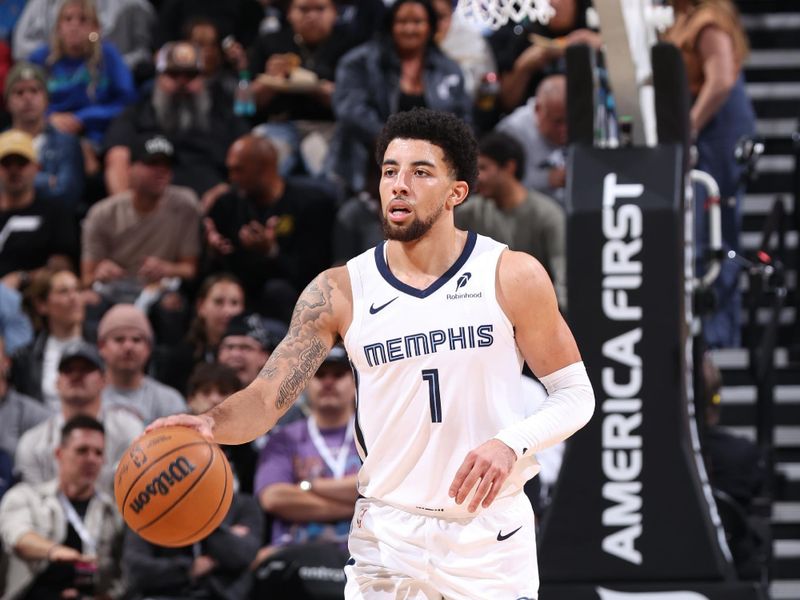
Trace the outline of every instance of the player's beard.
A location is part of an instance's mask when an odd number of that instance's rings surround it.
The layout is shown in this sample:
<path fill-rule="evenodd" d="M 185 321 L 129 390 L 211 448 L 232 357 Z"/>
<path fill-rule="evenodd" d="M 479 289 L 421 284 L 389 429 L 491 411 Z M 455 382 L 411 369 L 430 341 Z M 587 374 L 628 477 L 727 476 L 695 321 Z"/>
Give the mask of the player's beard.
<path fill-rule="evenodd" d="M 389 222 L 385 213 L 381 210 L 381 223 L 384 236 L 387 240 L 393 240 L 403 242 L 410 242 L 415 241 L 421 238 L 432 228 L 444 209 L 444 202 L 428 218 L 423 220 L 415 216 L 413 220 L 408 224 L 404 225 L 400 225 Z"/>

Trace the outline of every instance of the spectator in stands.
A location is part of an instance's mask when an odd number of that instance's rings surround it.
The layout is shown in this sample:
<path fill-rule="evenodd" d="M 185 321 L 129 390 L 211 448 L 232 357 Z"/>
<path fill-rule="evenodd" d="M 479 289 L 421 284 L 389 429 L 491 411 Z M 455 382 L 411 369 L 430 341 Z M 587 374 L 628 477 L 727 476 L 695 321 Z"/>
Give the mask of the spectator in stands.
<path fill-rule="evenodd" d="M 227 0 L 223 2 L 216 0 L 164 0 L 159 12 L 160 35 L 159 44 L 182 39 L 187 22 L 197 17 L 205 17 L 217 24 L 221 40 L 230 35 L 246 48 L 253 43 L 257 34 L 259 25 L 264 15 L 263 9 L 257 0 Z"/>
<path fill-rule="evenodd" d="M 129 446 L 143 431 L 143 422 L 129 411 L 104 404 L 101 398 L 104 382 L 102 361 L 94 346 L 80 340 L 64 349 L 59 364 L 59 375 L 56 383 L 61 401 L 59 412 L 50 416 L 47 420 L 30 429 L 20 438 L 15 457 L 15 466 L 22 480 L 32 484 L 45 482 L 57 476 L 57 464 L 53 459 L 53 454 L 59 443 L 59 435 L 62 425 L 78 415 L 91 417 L 102 422 L 105 429 L 105 459 L 98 483 L 106 492 L 112 492 L 114 471 L 118 462 Z"/>
<path fill-rule="evenodd" d="M 309 383 L 306 391 L 311 415 L 287 425 L 270 436 L 260 456 L 254 488 L 262 508 L 274 517 L 270 546 L 259 554 L 262 561 L 279 549 L 291 545 L 325 542 L 331 544 L 331 551 L 344 550 L 357 495 L 357 473 L 360 463 L 354 440 L 355 383 L 346 352 L 340 344 L 333 348 Z"/>
<path fill-rule="evenodd" d="M 107 598 L 120 596 L 122 592 L 119 569 L 123 524 L 112 499 L 98 489 L 97 482 L 107 451 L 107 441 L 103 425 L 90 416 L 80 415 L 67 420 L 57 432 L 50 459 L 58 468 L 53 470 L 53 479 L 35 484 L 25 482 L 13 487 L 4 497 L 0 506 L 0 537 L 10 556 L 4 599 L 33 598 L 40 600 L 68 598 Z"/>
<path fill-rule="evenodd" d="M 122 112 L 125 106 L 135 100 L 135 89 L 131 73 L 118 51 L 112 44 L 100 40 L 98 16 L 93 0 L 64 0 L 59 9 L 49 45 L 40 46 L 29 57 L 30 61 L 44 67 L 48 74 L 48 89 L 50 93 L 49 120 L 58 129 L 66 133 L 82 136 L 90 141 L 95 150 L 100 149 L 105 131 L 112 119 Z M 87 170 L 93 172 L 87 163 Z"/>
<path fill-rule="evenodd" d="M 14 62 L 11 50 L 12 37 L 16 26 L 20 16 L 25 7 L 27 0 L 11 0 L 6 2 L 0 3 L 0 93 L 4 93 L 3 83 L 6 75 Z"/>
<path fill-rule="evenodd" d="M 200 224 L 199 201 L 192 189 L 172 185 L 172 163 L 175 153 L 172 144 L 162 135 L 142 137 L 134 142 L 130 170 L 130 189 L 103 200 L 91 208 L 83 225 L 81 268 L 83 282 L 88 287 L 99 281 L 105 295 L 113 302 L 125 299 L 122 294 L 133 290 L 137 294 L 144 288 L 150 290 L 163 287 L 165 279 L 191 280 L 195 277 L 200 249 Z"/>
<path fill-rule="evenodd" d="M 200 414 L 209 410 L 243 387 L 237 373 L 230 367 L 217 363 L 198 365 L 188 379 L 187 404 L 190 414 Z M 253 483 L 258 453 L 255 443 L 230 446 L 226 445 L 221 446 L 231 464 L 237 491 L 252 494 Z"/>
<path fill-rule="evenodd" d="M 680 48 L 685 63 L 693 102 L 690 114 L 692 133 L 698 152 L 696 168 L 712 175 L 720 187 L 723 244 L 736 252 L 740 250 L 741 204 L 743 197 L 742 167 L 736 163 L 734 148 L 739 138 L 755 133 L 755 113 L 746 91 L 742 68 L 748 53 L 748 43 L 734 4 L 726 0 L 699 2 L 692 0 L 674 0 L 675 23 L 666 33 L 665 38 Z M 740 345 L 741 295 L 739 289 L 739 267 L 731 261 L 723 261 L 721 274 L 713 283 L 717 298 L 717 310 L 705 318 L 703 324 L 704 337 L 710 347 L 730 347 Z M 697 244 L 695 254 L 698 258 L 698 273 L 705 272 L 703 261 L 708 243 L 707 213 L 705 209 L 705 190 L 698 189 L 699 196 L 695 202 L 695 228 Z"/>
<path fill-rule="evenodd" d="M 33 327 L 28 317 L 22 309 L 22 296 L 18 290 L 9 287 L 0 280 L 0 337 L 4 338 L 8 353 L 12 354 L 32 341 L 33 337 Z"/>
<path fill-rule="evenodd" d="M 231 319 L 242 312 L 245 307 L 244 290 L 236 277 L 225 273 L 208 276 L 201 285 L 197 293 L 195 318 L 190 325 L 187 335 L 176 345 L 157 348 L 157 358 L 154 362 L 155 376 L 158 380 L 182 392 L 186 391 L 187 380 L 196 366 L 207 365 L 216 361 L 218 347 Z"/>
<path fill-rule="evenodd" d="M 455 222 L 458 227 L 489 236 L 508 245 L 510 249 L 528 253 L 539 260 L 551 276 L 561 307 L 566 307 L 566 256 L 565 241 L 566 219 L 563 209 L 552 199 L 536 191 L 525 188 L 521 182 L 525 168 L 525 155 L 522 146 L 508 134 L 496 132 L 485 135 L 479 144 L 477 195 L 473 195 L 456 209 Z"/>
<path fill-rule="evenodd" d="M 523 147 L 526 158 L 524 185 L 529 189 L 536 190 L 562 201 L 566 182 L 565 153 L 567 138 L 566 89 L 566 77 L 562 75 L 553 75 L 543 79 L 536 92 L 536 96 L 529 99 L 526 104 L 518 108 L 498 123 L 496 130 L 514 137 Z"/>
<path fill-rule="evenodd" d="M 336 26 L 337 14 L 334 0 L 291 0 L 286 18 L 287 24 L 276 32 L 260 36 L 250 49 L 249 62 L 254 74 L 262 73 L 266 76 L 256 78 L 252 86 L 259 111 L 260 120 L 268 122 L 258 127 L 258 132 L 268 137 L 280 148 L 280 174 L 286 176 L 299 167 L 306 173 L 316 176 L 320 175 L 333 131 L 334 116 L 331 106 L 337 62 L 355 43 L 345 26 Z M 299 82 L 295 79 L 298 72 L 308 76 Z"/>
<path fill-rule="evenodd" d="M 331 146 L 330 171 L 348 185 L 353 192 L 362 190 L 365 183 L 363 176 L 379 131 L 391 114 L 418 106 L 451 112 L 465 119 L 471 119 L 472 100 L 464 89 L 464 78 L 459 66 L 445 55 L 436 44 L 437 16 L 429 0 L 398 0 L 388 9 L 382 34 L 379 38 L 353 49 L 344 56 L 337 67 L 333 105 L 338 127 Z"/>
<path fill-rule="evenodd" d="M 237 140 L 229 149 L 227 162 L 231 181 L 236 188 L 221 196 L 214 205 L 205 221 L 207 242 L 210 249 L 211 270 L 232 272 L 241 280 L 255 309 L 263 315 L 288 322 L 298 294 L 319 272 L 331 265 L 331 231 L 335 213 L 336 198 L 327 186 L 295 178 L 282 178 L 278 172 L 277 154 L 273 145 L 268 139 L 253 135 L 246 135 Z"/>
<path fill-rule="evenodd" d="M 757 445 L 751 440 L 734 434 L 720 426 L 722 379 L 721 373 L 709 354 L 705 354 L 702 365 L 703 387 L 706 403 L 705 421 L 706 427 L 702 440 L 709 479 L 713 488 L 722 492 L 729 503 L 733 501 L 740 511 L 749 517 L 758 513 L 753 501 L 763 492 L 767 477 L 767 468 L 765 458 Z M 721 515 L 728 537 L 735 564 L 740 577 L 747 579 L 757 579 L 759 555 L 768 556 L 769 550 L 754 546 L 755 539 L 742 533 L 742 524 L 732 522 L 730 511 L 722 510 Z"/>
<path fill-rule="evenodd" d="M 4 496 L 7 491 L 12 487 L 15 481 L 13 470 L 13 455 L 6 450 L 0 447 L 0 500 Z"/>
<path fill-rule="evenodd" d="M 378 188 L 381 173 L 377 166 L 369 162 L 365 178 L 366 184 L 364 189 L 347 199 L 338 210 L 333 230 L 333 254 L 334 264 L 343 264 L 351 258 L 375 246 L 384 239 L 381 221 L 381 205 Z"/>
<path fill-rule="evenodd" d="M 36 195 L 44 199 L 62 201 L 68 206 L 74 209 L 81 203 L 84 186 L 84 173 L 83 156 L 78 138 L 74 135 L 57 130 L 46 117 L 48 106 L 47 75 L 40 66 L 22 61 L 16 64 L 11 70 L 6 80 L 5 95 L 6 106 L 11 118 L 11 127 L 25 132 L 33 138 L 39 166 L 35 179 Z"/>
<path fill-rule="evenodd" d="M 202 75 L 202 59 L 199 49 L 185 41 L 165 44 L 159 51 L 156 58 L 157 75 L 152 91 L 122 113 L 111 125 L 106 135 L 105 176 L 106 186 L 110 194 L 117 194 L 129 188 L 129 167 L 131 160 L 131 143 L 142 136 L 160 134 L 168 136 L 175 149 L 174 184 L 189 186 L 199 195 L 226 179 L 225 153 L 232 142 L 246 130 L 246 125 L 234 116 L 231 99 L 220 86 L 209 84 Z"/>
<path fill-rule="evenodd" d="M 706 401 L 705 421 L 707 426 L 703 439 L 705 453 L 709 464 L 709 476 L 713 485 L 727 493 L 746 509 L 750 509 L 754 498 L 761 492 L 765 479 L 765 467 L 764 458 L 755 443 L 748 439 L 731 433 L 720 426 L 722 381 L 721 373 L 708 352 L 704 357 L 701 365 L 704 385 L 703 390 Z"/>
<path fill-rule="evenodd" d="M 107 366 L 107 385 L 102 394 L 104 407 L 119 406 L 139 417 L 146 425 L 157 418 L 183 412 L 186 408 L 183 397 L 175 390 L 162 384 L 145 374 L 145 368 L 150 357 L 154 341 L 152 328 L 144 313 L 133 305 L 127 304 L 116 304 L 104 315 L 98 326 L 98 343 L 100 352 Z"/>
<path fill-rule="evenodd" d="M 37 331 L 37 335 L 34 341 L 14 355 L 13 382 L 18 390 L 42 402 L 53 411 L 57 411 L 60 405 L 59 395 L 56 386 L 60 356 L 66 346 L 83 338 L 83 329 L 86 313 L 86 304 L 77 277 L 70 271 L 62 270 L 54 272 L 44 271 L 33 278 L 26 292 L 27 298 Z"/>
<path fill-rule="evenodd" d="M 464 76 L 464 90 L 470 98 L 475 98 L 479 85 L 486 74 L 496 72 L 497 69 L 493 53 L 486 40 L 479 31 L 454 12 L 454 3 L 450 0 L 431 0 L 438 17 L 437 31 L 435 38 L 442 51 L 459 65 Z"/>
<path fill-rule="evenodd" d="M 383 0 L 337 0 L 336 5 L 338 16 L 338 23 L 348 29 L 348 34 L 357 45 L 369 41 L 381 27 L 387 7 L 390 3 Z"/>
<path fill-rule="evenodd" d="M 232 318 L 220 343 L 218 353 L 218 362 L 234 370 L 239 378 L 242 387 L 249 385 L 256 377 L 273 351 L 281 340 L 285 331 L 266 321 L 259 315 L 255 313 L 240 314 Z"/>
<path fill-rule="evenodd" d="M 252 574 L 249 568 L 256 555 L 262 535 L 263 516 L 253 497 L 234 492 L 231 506 L 221 525 L 205 539 L 192 545 L 178 548 L 166 548 L 149 543 L 130 530 L 126 533 L 122 561 L 124 579 L 128 586 L 130 600 L 177 600 L 204 599 L 249 600 L 252 586 Z"/>
<path fill-rule="evenodd" d="M 129 69 L 134 72 L 152 62 L 153 34 L 155 23 L 155 13 L 150 2 L 146 0 L 95 0 L 99 23 L 99 32 L 103 40 L 111 44 L 118 50 Z M 57 21 L 57 14 L 62 0 L 27 0 L 26 7 L 15 29 L 13 49 L 16 61 L 24 59 L 40 46 L 47 43 Z"/>
<path fill-rule="evenodd" d="M 38 167 L 32 138 L 26 132 L 10 130 L 0 134 L 0 278 L 7 287 L 19 289 L 25 285 L 35 270 L 48 266 L 52 268 L 68 268 L 77 253 L 77 235 L 73 215 L 65 206 L 39 197 L 35 190 L 34 183 Z"/>
<path fill-rule="evenodd" d="M 18 392 L 9 385 L 8 377 L 10 366 L 10 361 L 6 353 L 4 340 L 0 335 L 0 424 L 0 448 L 13 456 L 18 444 L 19 439 L 25 432 L 48 418 L 51 414 L 42 404 L 29 397 Z"/>
<path fill-rule="evenodd" d="M 224 48 L 220 37 L 217 24 L 208 17 L 195 17 L 186 23 L 185 40 L 199 49 L 202 56 L 202 73 L 209 85 L 221 87 L 229 97 L 232 104 L 239 80 L 239 73 L 247 68 L 247 57 L 246 52 L 240 43 L 231 38 L 226 39 Z"/>
<path fill-rule="evenodd" d="M 489 40 L 496 57 L 501 77 L 500 105 L 503 110 L 511 111 L 533 95 L 543 79 L 555 73 L 565 73 L 564 55 L 567 46 L 575 44 L 587 44 L 598 50 L 602 44 L 601 36 L 587 26 L 587 11 L 592 8 L 591 0 L 550 0 L 555 13 L 546 26 L 536 22 L 524 24 L 510 23 L 493 34 Z M 536 41 L 531 42 L 531 34 L 539 35 Z"/>

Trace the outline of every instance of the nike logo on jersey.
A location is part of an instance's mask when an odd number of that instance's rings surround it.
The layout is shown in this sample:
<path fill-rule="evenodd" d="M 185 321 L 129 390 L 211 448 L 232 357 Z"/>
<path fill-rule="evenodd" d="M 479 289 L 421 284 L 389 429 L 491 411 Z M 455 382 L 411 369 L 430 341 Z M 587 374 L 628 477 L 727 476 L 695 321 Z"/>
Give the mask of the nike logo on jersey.
<path fill-rule="evenodd" d="M 523 526 L 521 526 L 509 533 L 504 535 L 501 530 L 500 532 L 499 530 L 497 537 L 497 541 L 503 541 L 509 538 L 519 531 L 522 527 Z"/>
<path fill-rule="evenodd" d="M 397 297 L 396 297 L 378 307 L 374 307 L 374 303 L 370 306 L 369 310 L 370 314 L 374 314 L 373 315 L 377 313 L 386 307 L 393 302 L 399 298 Z"/>

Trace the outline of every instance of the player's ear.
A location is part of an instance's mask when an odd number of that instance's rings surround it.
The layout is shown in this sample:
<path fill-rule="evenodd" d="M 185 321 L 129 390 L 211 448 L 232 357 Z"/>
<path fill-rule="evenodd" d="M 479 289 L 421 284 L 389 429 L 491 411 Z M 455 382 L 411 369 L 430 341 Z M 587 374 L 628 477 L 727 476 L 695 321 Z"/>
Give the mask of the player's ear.
<path fill-rule="evenodd" d="M 469 193 L 469 185 L 464 181 L 455 181 L 448 198 L 448 202 L 451 207 L 454 207 L 462 203 L 467 197 Z"/>

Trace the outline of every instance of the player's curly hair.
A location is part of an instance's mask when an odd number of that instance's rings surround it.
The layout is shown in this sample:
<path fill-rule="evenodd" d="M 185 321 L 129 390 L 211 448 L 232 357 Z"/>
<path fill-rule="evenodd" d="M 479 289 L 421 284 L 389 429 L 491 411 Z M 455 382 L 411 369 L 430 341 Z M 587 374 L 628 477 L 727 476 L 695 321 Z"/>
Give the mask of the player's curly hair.
<path fill-rule="evenodd" d="M 400 112 L 393 115 L 388 119 L 377 141 L 376 150 L 376 160 L 381 166 L 388 144 L 395 139 L 412 139 L 426 141 L 441 148 L 446 161 L 452 170 L 455 179 L 465 181 L 473 190 L 477 177 L 477 161 L 478 147 L 477 142 L 470 128 L 463 120 L 451 113 L 418 107 L 408 111 Z"/>

